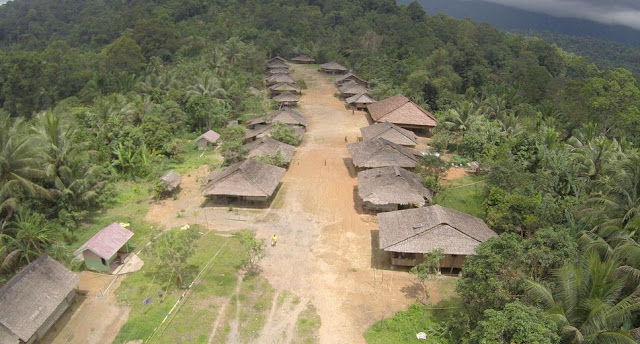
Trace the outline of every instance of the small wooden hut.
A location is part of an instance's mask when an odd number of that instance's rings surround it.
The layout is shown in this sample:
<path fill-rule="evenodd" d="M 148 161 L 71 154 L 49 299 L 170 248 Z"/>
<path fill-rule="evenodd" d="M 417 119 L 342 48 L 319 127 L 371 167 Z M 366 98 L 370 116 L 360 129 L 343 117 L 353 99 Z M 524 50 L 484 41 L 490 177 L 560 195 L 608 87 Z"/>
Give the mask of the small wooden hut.
<path fill-rule="evenodd" d="M 0 290 L 0 344 L 11 344 L 34 343 L 39 341 L 62 315 L 71 304 L 76 296 L 76 289 L 79 278 L 76 274 L 66 269 L 63 265 L 46 255 L 42 255 L 9 280 Z"/>
<path fill-rule="evenodd" d="M 272 75 L 279 74 L 290 74 L 290 70 L 288 68 L 284 68 L 281 67 L 277 68 L 272 68 L 268 70 L 268 74 Z"/>
<path fill-rule="evenodd" d="M 207 148 L 211 146 L 214 146 L 220 137 L 220 134 L 212 130 L 209 130 L 197 138 L 196 141 L 198 148 L 202 149 Z"/>
<path fill-rule="evenodd" d="M 335 81 L 336 86 L 340 86 L 345 83 L 352 81 L 366 87 L 368 87 L 368 82 L 360 78 L 356 75 L 350 72 L 348 73 L 343 75 L 337 78 Z"/>
<path fill-rule="evenodd" d="M 283 92 L 274 97 L 273 100 L 277 102 L 282 106 L 290 106 L 292 107 L 297 106 L 299 99 L 300 101 L 300 96 L 296 94 L 289 92 Z"/>
<path fill-rule="evenodd" d="M 273 85 L 269 87 L 269 89 L 272 95 L 277 95 L 286 92 L 294 93 L 296 94 L 300 93 L 300 91 L 298 87 L 294 84 L 288 83 L 279 83 Z"/>
<path fill-rule="evenodd" d="M 283 63 L 287 63 L 287 60 L 279 56 L 274 56 L 276 57 L 270 58 L 267 62 L 267 64 L 270 63 L 278 61 Z"/>
<path fill-rule="evenodd" d="M 274 68 L 286 68 L 288 69 L 289 67 L 287 63 L 279 60 L 274 60 L 267 63 L 267 68 L 271 69 Z"/>
<path fill-rule="evenodd" d="M 399 266 L 414 266 L 423 262 L 423 254 L 442 249 L 445 255 L 440 264 L 440 268 L 461 269 L 466 257 L 475 254 L 475 248 L 483 242 L 497 235 L 479 218 L 438 205 L 433 206 L 388 212 L 378 214 L 379 232 L 379 248 L 390 253 L 391 264 Z"/>
<path fill-rule="evenodd" d="M 273 129 L 273 125 L 271 124 L 263 124 L 265 125 L 260 124 L 262 125 L 257 125 L 253 128 L 255 129 L 248 130 L 245 134 L 244 142 L 250 142 L 263 137 L 267 136 L 269 132 Z"/>
<path fill-rule="evenodd" d="M 334 61 L 331 61 L 320 65 L 320 71 L 329 74 L 343 74 L 347 72 L 348 70 L 347 68 Z"/>
<path fill-rule="evenodd" d="M 359 94 L 367 94 L 369 91 L 366 87 L 359 84 L 353 81 L 348 81 L 350 82 L 345 83 L 338 87 L 338 89 L 340 92 L 342 97 L 346 98 Z"/>
<path fill-rule="evenodd" d="M 234 164 L 220 171 L 216 171 L 211 173 L 208 178 L 209 182 L 205 187 L 202 193 L 217 203 L 223 203 L 227 204 L 237 202 L 253 204 L 266 205 L 271 201 L 280 184 L 280 182 L 286 171 L 286 169 L 270 165 L 259 163 L 251 159 Z"/>
<path fill-rule="evenodd" d="M 160 182 L 164 184 L 164 189 L 163 194 L 168 195 L 172 194 L 173 193 L 177 190 L 178 190 L 182 179 L 182 177 L 176 173 L 172 171 L 170 171 L 162 177 L 161 176 Z"/>
<path fill-rule="evenodd" d="M 410 208 L 421 207 L 428 203 L 432 203 L 433 192 L 422 185 L 420 176 L 405 169 L 395 166 L 364 170 L 358 173 L 358 194 L 365 210 L 376 212 L 391 211 Z"/>
<path fill-rule="evenodd" d="M 286 83 L 295 84 L 295 81 L 290 75 L 286 74 L 275 74 L 273 75 L 272 75 L 266 79 L 266 83 L 268 86 L 280 83 Z"/>
<path fill-rule="evenodd" d="M 385 122 L 381 123 L 377 123 L 360 129 L 363 141 L 373 140 L 378 138 L 382 138 L 396 144 L 408 147 L 415 147 L 417 144 L 417 136 L 412 131 L 404 129 L 392 123 Z"/>
<path fill-rule="evenodd" d="M 351 155 L 355 167 L 360 170 L 371 168 L 375 168 L 391 166 L 395 166 L 410 169 L 414 169 L 419 161 L 414 150 L 391 142 L 381 138 L 348 144 L 347 149 Z"/>
<path fill-rule="evenodd" d="M 135 234 L 120 225 L 114 222 L 101 230 L 91 238 L 76 251 L 75 254 L 82 253 L 85 265 L 88 269 L 110 273 L 122 263 L 126 255 L 130 252 L 130 248 L 128 244 L 129 239 Z"/>
<path fill-rule="evenodd" d="M 366 110 L 369 104 L 375 103 L 376 101 L 370 97 L 370 96 L 365 93 L 360 93 L 346 98 L 345 100 L 349 106 L 357 110 Z"/>
<path fill-rule="evenodd" d="M 303 54 L 304 55 L 301 55 L 294 57 L 291 61 L 298 64 L 312 64 L 316 62 L 317 61 L 313 58 Z"/>
<path fill-rule="evenodd" d="M 370 115 L 372 122 L 388 122 L 393 123 L 403 128 L 419 133 L 428 134 L 437 124 L 436 118 L 430 113 L 399 93 L 398 95 L 382 100 L 372 104 L 368 105 L 367 109 Z"/>
<path fill-rule="evenodd" d="M 279 153 L 282 157 L 284 162 L 288 165 L 293 158 L 295 151 L 295 147 L 281 142 L 276 140 L 269 137 L 264 137 L 248 143 L 243 146 L 249 152 L 247 158 L 254 158 L 262 156 L 273 156 Z"/>

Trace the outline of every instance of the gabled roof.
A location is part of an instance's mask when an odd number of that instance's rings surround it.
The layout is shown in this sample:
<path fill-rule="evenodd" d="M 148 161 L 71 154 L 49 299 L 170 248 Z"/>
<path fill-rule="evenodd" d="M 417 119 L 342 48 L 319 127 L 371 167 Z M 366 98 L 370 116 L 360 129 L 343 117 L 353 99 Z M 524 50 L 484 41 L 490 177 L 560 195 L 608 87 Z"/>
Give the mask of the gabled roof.
<path fill-rule="evenodd" d="M 369 92 L 369 90 L 364 86 L 352 81 L 348 81 L 350 82 L 345 83 L 338 87 L 339 91 L 343 94 L 350 95 L 355 95 Z"/>
<path fill-rule="evenodd" d="M 211 143 L 215 143 L 220 137 L 220 134 L 212 130 L 209 130 L 197 138 L 196 141 L 197 141 L 203 138 L 209 142 Z"/>
<path fill-rule="evenodd" d="M 445 254 L 466 255 L 471 255 L 475 253 L 475 248 L 481 243 L 497 235 L 479 218 L 437 205 L 433 206 L 382 213 L 377 215 L 379 224 L 379 247 L 386 251 L 414 253 L 427 253 L 439 249 L 443 249 Z"/>
<path fill-rule="evenodd" d="M 434 127 L 438 124 L 436 118 L 430 113 L 411 101 L 403 95 L 399 94 L 398 95 L 382 100 L 368 106 L 367 110 L 368 110 L 373 120 L 377 122 L 389 122 L 401 125 L 409 125 Z"/>
<path fill-rule="evenodd" d="M 13 277 L 0 291 L 0 327 L 4 327 L 11 332 L 8 337 L 17 337 L 26 343 L 55 311 L 71 291 L 76 288 L 78 281 L 78 276 L 53 259 L 46 255 L 42 255 Z"/>
<path fill-rule="evenodd" d="M 357 83 L 364 85 L 362 86 L 367 86 L 368 82 L 360 78 L 356 75 L 353 73 L 349 72 L 349 73 L 343 75 L 339 77 L 335 80 L 336 85 L 340 85 L 349 81 L 353 81 Z"/>
<path fill-rule="evenodd" d="M 262 197 L 270 197 L 275 191 L 286 171 L 284 168 L 259 163 L 251 159 L 234 164 L 220 171 L 216 171 L 211 173 L 208 178 L 209 182 L 205 187 L 202 193 L 206 196 L 216 195 L 221 196 L 239 196 Z"/>
<path fill-rule="evenodd" d="M 299 95 L 288 92 L 284 92 L 272 98 L 274 99 L 273 100 L 280 102 L 295 102 L 299 101 L 300 97 Z"/>
<path fill-rule="evenodd" d="M 381 138 L 348 144 L 347 148 L 352 157 L 354 165 L 359 168 L 373 168 L 391 166 L 395 166 L 407 168 L 414 168 L 419 160 L 412 149 L 392 143 Z"/>
<path fill-rule="evenodd" d="M 170 192 L 174 190 L 180 185 L 182 177 L 173 171 L 170 171 L 162 177 L 161 176 L 161 181 L 165 183 L 166 185 L 166 190 Z"/>
<path fill-rule="evenodd" d="M 276 68 L 289 68 L 287 64 L 284 62 L 277 60 L 268 63 L 267 66 L 269 69 Z"/>
<path fill-rule="evenodd" d="M 277 68 L 271 68 L 268 70 L 269 74 L 273 75 L 278 74 L 290 74 L 290 70 L 287 68 L 279 67 L 275 67 Z"/>
<path fill-rule="evenodd" d="M 313 58 L 303 54 L 295 57 L 292 59 L 290 60 L 297 62 L 304 62 L 311 63 L 317 61 Z"/>
<path fill-rule="evenodd" d="M 305 116 L 300 113 L 289 108 L 285 108 L 283 109 L 277 110 L 266 115 L 266 117 L 270 119 L 268 123 L 281 123 L 291 125 L 298 125 L 306 127 L 308 124 L 308 120 Z"/>
<path fill-rule="evenodd" d="M 349 104 L 358 103 L 365 104 L 369 104 L 377 102 L 365 93 L 360 93 L 346 98 L 346 102 Z"/>
<path fill-rule="evenodd" d="M 295 81 L 290 75 L 286 74 L 276 74 L 267 78 L 266 80 L 268 84 L 281 83 L 295 83 Z"/>
<path fill-rule="evenodd" d="M 247 131 L 245 135 L 245 140 L 251 139 L 269 131 L 273 128 L 273 124 L 266 124 L 268 125 L 261 126 L 252 130 Z M 255 119 L 253 120 L 257 120 L 259 119 Z"/>
<path fill-rule="evenodd" d="M 275 91 L 285 91 L 296 92 L 298 91 L 298 87 L 294 84 L 288 83 L 278 83 L 269 87 L 270 90 Z"/>
<path fill-rule="evenodd" d="M 267 61 L 267 63 L 273 62 L 275 61 L 279 61 L 285 63 L 287 62 L 287 60 L 279 56 L 276 56 L 272 58 Z"/>
<path fill-rule="evenodd" d="M 422 207 L 428 202 L 432 202 L 433 193 L 422 185 L 419 175 L 399 167 L 392 166 L 365 170 L 358 173 L 358 194 L 362 200 L 377 205 L 386 205 L 390 204 L 409 205 L 416 207 Z"/>
<path fill-rule="evenodd" d="M 92 237 L 75 252 L 77 254 L 86 250 L 90 250 L 101 258 L 108 259 L 112 257 L 119 249 L 123 247 L 134 234 L 134 233 L 119 225 L 118 223 L 114 222 L 101 230 Z"/>
<path fill-rule="evenodd" d="M 248 143 L 244 145 L 245 149 L 249 152 L 248 157 L 249 158 L 267 155 L 271 156 L 275 154 L 279 151 L 286 162 L 289 163 L 292 159 L 295 152 L 295 147 L 281 142 L 276 140 L 269 137 L 264 137 L 257 140 Z"/>
<path fill-rule="evenodd" d="M 340 64 L 334 61 L 331 61 L 320 65 L 321 70 L 322 69 L 329 70 L 343 71 L 347 71 L 348 69 Z"/>
<path fill-rule="evenodd" d="M 404 129 L 392 123 L 384 122 L 382 123 L 377 123 L 360 129 L 364 141 L 370 140 L 378 138 L 383 138 L 393 143 L 405 146 L 417 146 L 417 136 L 412 131 Z"/>

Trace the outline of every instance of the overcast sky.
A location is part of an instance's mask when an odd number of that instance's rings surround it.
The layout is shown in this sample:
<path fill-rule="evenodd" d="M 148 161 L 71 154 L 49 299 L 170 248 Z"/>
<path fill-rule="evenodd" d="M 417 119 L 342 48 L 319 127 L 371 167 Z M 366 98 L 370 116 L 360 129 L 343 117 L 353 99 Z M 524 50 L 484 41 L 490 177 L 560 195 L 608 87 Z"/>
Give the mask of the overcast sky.
<path fill-rule="evenodd" d="M 481 0 L 526 10 L 545 13 L 553 16 L 579 18 L 591 20 L 606 24 L 618 24 L 634 28 L 640 30 L 640 0 Z"/>

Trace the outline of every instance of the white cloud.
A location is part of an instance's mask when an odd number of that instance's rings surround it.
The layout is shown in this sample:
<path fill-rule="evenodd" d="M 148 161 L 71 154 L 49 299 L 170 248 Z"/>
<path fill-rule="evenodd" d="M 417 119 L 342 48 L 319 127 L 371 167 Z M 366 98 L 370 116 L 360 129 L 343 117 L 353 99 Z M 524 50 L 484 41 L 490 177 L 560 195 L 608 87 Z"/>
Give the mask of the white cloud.
<path fill-rule="evenodd" d="M 536 12 L 540 12 L 559 17 L 566 17 L 586 19 L 606 24 L 614 24 L 627 26 L 640 30 L 640 2 L 632 0 L 525 0 L 482 0 L 489 2 Z"/>

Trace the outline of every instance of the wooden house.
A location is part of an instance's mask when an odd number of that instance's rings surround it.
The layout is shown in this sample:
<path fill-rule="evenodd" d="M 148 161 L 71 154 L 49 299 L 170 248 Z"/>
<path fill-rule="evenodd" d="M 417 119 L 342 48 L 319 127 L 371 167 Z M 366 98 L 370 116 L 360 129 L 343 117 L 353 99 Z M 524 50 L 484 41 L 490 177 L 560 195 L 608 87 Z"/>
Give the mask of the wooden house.
<path fill-rule="evenodd" d="M 370 97 L 370 96 L 365 93 L 360 93 L 346 98 L 345 100 L 348 105 L 352 108 L 358 110 L 367 110 L 369 104 L 375 103 L 376 101 Z"/>
<path fill-rule="evenodd" d="M 475 254 L 476 247 L 485 241 L 498 235 L 488 227 L 484 221 L 476 217 L 448 208 L 437 205 L 432 206 L 381 213 L 377 215 L 379 226 L 379 248 L 390 253 L 391 265 L 402 266 L 415 266 L 423 261 L 423 254 L 442 249 L 445 256 L 440 263 L 440 267 L 444 269 L 461 269 L 467 256 Z"/>
<path fill-rule="evenodd" d="M 410 169 L 414 169 L 419 161 L 414 150 L 388 141 L 382 138 L 348 144 L 347 149 L 351 155 L 355 167 L 359 170 L 370 168 L 375 168 L 391 166 L 395 166 Z"/>
<path fill-rule="evenodd" d="M 279 153 L 287 165 L 291 162 L 295 153 L 295 147 L 281 142 L 271 138 L 272 137 L 264 137 L 253 141 L 252 141 L 244 145 L 244 147 L 248 152 L 247 158 L 256 158 L 262 156 L 273 156 Z"/>
<path fill-rule="evenodd" d="M 353 73 L 349 72 L 337 78 L 335 81 L 336 86 L 340 86 L 343 84 L 351 81 L 359 84 L 365 87 L 368 87 L 368 82 L 362 79 Z"/>
<path fill-rule="evenodd" d="M 269 87 L 270 93 L 273 95 L 277 95 L 283 93 L 288 92 L 296 94 L 300 93 L 300 91 L 298 87 L 294 84 L 288 83 L 279 83 L 273 85 Z"/>
<path fill-rule="evenodd" d="M 170 171 L 162 177 L 161 176 L 160 181 L 164 186 L 163 194 L 168 195 L 172 194 L 173 193 L 177 190 L 178 190 L 182 179 L 182 176 L 181 176 L 176 173 L 172 171 Z"/>
<path fill-rule="evenodd" d="M 371 121 L 379 123 L 388 122 L 395 124 L 403 128 L 422 134 L 429 134 L 433 128 L 437 125 L 437 120 L 433 115 L 404 96 L 400 94 L 368 105 L 367 109 L 371 117 Z"/>
<path fill-rule="evenodd" d="M 273 75 L 272 75 L 266 79 L 266 84 L 269 86 L 280 83 L 284 83 L 295 84 L 295 81 L 290 75 L 286 74 L 275 74 Z"/>
<path fill-rule="evenodd" d="M 392 211 L 400 209 L 404 209 L 420 207 L 432 202 L 433 192 L 422 185 L 420 176 L 405 169 L 395 166 L 364 170 L 358 173 L 358 195 L 362 201 L 363 209 L 374 212 Z"/>
<path fill-rule="evenodd" d="M 215 145 L 220 137 L 220 134 L 212 130 L 209 130 L 197 138 L 196 141 L 198 148 L 202 149 L 210 147 Z"/>
<path fill-rule="evenodd" d="M 0 344 L 11 344 L 36 343 L 41 339 L 71 304 L 76 296 L 76 289 L 79 278 L 76 274 L 66 269 L 63 265 L 46 255 L 42 255 L 9 280 L 0 290 Z"/>
<path fill-rule="evenodd" d="M 338 87 L 339 92 L 340 92 L 342 97 L 346 98 L 359 94 L 365 94 L 369 92 L 369 90 L 364 86 L 357 83 L 353 81 L 348 81 L 350 82 L 345 83 Z"/>
<path fill-rule="evenodd" d="M 125 256 L 130 252 L 130 248 L 128 244 L 129 239 L 135 234 L 120 225 L 114 222 L 101 230 L 91 238 L 76 251 L 75 254 L 82 253 L 86 268 L 92 270 L 110 273 L 123 263 Z"/>
<path fill-rule="evenodd" d="M 288 106 L 293 107 L 297 106 L 299 99 L 300 101 L 300 96 L 296 94 L 289 92 L 283 92 L 272 98 L 274 101 L 278 102 L 282 106 Z"/>
<path fill-rule="evenodd" d="M 347 68 L 334 61 L 331 61 L 320 65 L 320 71 L 329 74 L 343 74 L 347 72 L 348 70 Z"/>
<path fill-rule="evenodd" d="M 392 123 L 386 122 L 381 123 L 376 123 L 366 127 L 360 128 L 363 140 L 365 141 L 382 138 L 396 144 L 408 147 L 415 147 L 417 144 L 417 137 L 414 132 L 402 128 Z"/>

